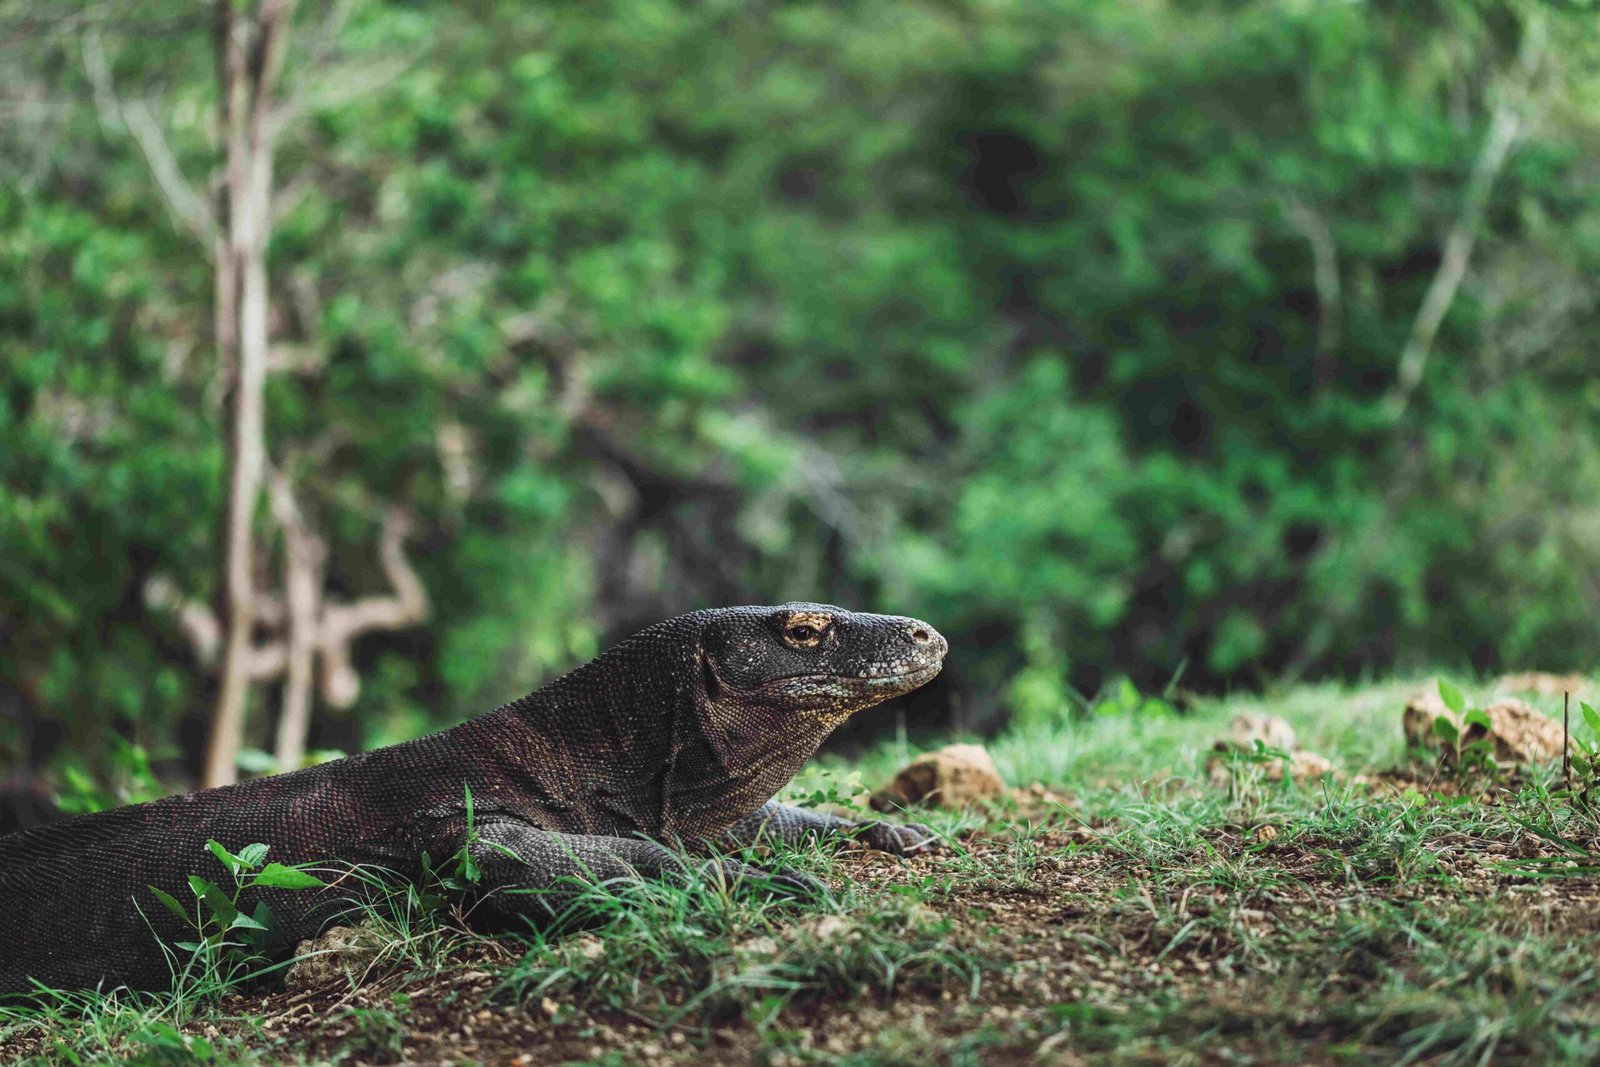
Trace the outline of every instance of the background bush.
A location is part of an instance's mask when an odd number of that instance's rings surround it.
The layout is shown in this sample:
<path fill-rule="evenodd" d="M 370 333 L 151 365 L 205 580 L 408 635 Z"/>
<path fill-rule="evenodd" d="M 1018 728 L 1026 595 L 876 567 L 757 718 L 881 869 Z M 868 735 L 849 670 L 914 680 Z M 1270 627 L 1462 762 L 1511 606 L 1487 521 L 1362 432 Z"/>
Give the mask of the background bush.
<path fill-rule="evenodd" d="M 493 4 L 469 18 L 456 3 L 356 1 L 342 23 L 305 4 L 285 82 L 299 106 L 279 150 L 268 437 L 274 463 L 298 465 L 306 505 L 332 542 L 331 586 L 350 595 L 383 585 L 372 551 L 381 500 L 406 500 L 420 517 L 414 547 L 435 608 L 424 627 L 358 647 L 365 688 L 351 712 L 318 711 L 316 742 L 346 749 L 411 735 L 518 695 L 633 627 L 696 605 L 805 597 L 929 617 L 952 639 L 968 720 L 1051 707 L 1114 676 L 1216 689 L 1285 676 L 1346 676 L 1413 665 L 1589 667 L 1600 596 L 1600 384 L 1593 373 L 1600 271 L 1600 36 L 1591 6 L 1455 0 L 1420 3 L 933 2 Z M 180 631 L 140 596 L 151 575 L 172 575 L 190 596 L 214 596 L 222 458 L 206 262 L 169 216 L 150 166 L 86 63 L 98 48 L 124 106 L 146 106 L 189 173 L 208 172 L 216 101 L 205 11 L 155 2 L 125 15 L 36 2 L 7 18 L 0 224 L 0 749 L 8 764 L 97 759 L 104 730 L 192 757 L 209 692 Z M 1472 256 L 1414 390 L 1398 378 L 1400 359 L 1499 108 L 1518 116 L 1521 135 L 1468 227 Z M 252 733 L 265 738 L 274 703 L 259 701 Z"/>

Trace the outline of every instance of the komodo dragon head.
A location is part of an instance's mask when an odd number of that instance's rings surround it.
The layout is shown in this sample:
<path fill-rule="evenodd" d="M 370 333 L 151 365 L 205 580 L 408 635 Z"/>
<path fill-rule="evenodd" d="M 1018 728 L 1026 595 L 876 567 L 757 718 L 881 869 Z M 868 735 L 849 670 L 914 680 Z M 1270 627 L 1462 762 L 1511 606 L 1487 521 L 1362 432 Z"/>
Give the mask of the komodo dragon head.
<path fill-rule="evenodd" d="M 700 637 L 701 692 L 715 719 L 734 709 L 746 712 L 769 706 L 788 731 L 806 731 L 820 726 L 819 740 L 853 713 L 922 686 L 940 672 L 948 644 L 930 625 L 912 618 L 856 613 L 828 604 L 791 603 L 776 607 L 730 608 L 706 613 Z"/>
<path fill-rule="evenodd" d="M 791 603 L 780 606 L 715 609 L 687 616 L 699 629 L 694 658 L 694 711 L 688 722 L 679 722 L 679 755 L 669 786 L 674 822 L 681 828 L 715 829 L 717 824 L 754 809 L 784 787 L 832 730 L 854 713 L 922 686 L 940 672 L 948 645 L 932 626 L 912 618 L 859 613 L 824 604 Z"/>

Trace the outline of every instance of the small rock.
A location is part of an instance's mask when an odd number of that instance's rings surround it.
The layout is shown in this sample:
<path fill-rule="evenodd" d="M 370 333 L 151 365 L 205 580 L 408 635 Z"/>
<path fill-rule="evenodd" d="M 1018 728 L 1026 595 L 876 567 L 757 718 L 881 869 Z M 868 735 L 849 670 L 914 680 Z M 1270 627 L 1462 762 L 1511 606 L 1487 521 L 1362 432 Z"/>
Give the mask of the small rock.
<path fill-rule="evenodd" d="M 1334 771 L 1331 761 L 1319 754 L 1305 750 L 1297 750 L 1289 754 L 1287 772 L 1292 781 L 1301 782 L 1319 778 Z M 1223 755 L 1214 755 L 1206 762 L 1206 769 L 1211 780 L 1218 785 L 1226 785 L 1234 771 L 1229 762 Z M 1284 779 L 1286 768 L 1283 758 L 1273 757 L 1263 760 L 1261 766 L 1267 781 L 1278 782 Z M 1218 752 L 1231 751 L 1219 741 Z"/>
<path fill-rule="evenodd" d="M 825 914 L 808 919 L 798 925 L 798 929 L 808 940 L 819 943 L 835 939 L 851 931 L 851 923 L 841 916 Z"/>
<path fill-rule="evenodd" d="M 734 955 L 756 958 L 768 958 L 776 956 L 779 951 L 779 946 L 775 939 L 765 936 L 757 936 L 735 944 L 734 949 Z"/>
<path fill-rule="evenodd" d="M 1297 750 L 1291 753 L 1288 769 L 1289 776 L 1296 781 L 1304 781 L 1318 778 L 1333 771 L 1333 766 L 1330 760 L 1319 754 L 1305 750 Z M 1266 766 L 1266 775 L 1269 781 L 1282 781 L 1285 769 L 1282 761 L 1273 761 Z"/>
<path fill-rule="evenodd" d="M 295 954 L 299 958 L 286 970 L 285 986 L 292 991 L 305 991 L 321 987 L 338 978 L 350 984 L 359 984 L 388 941 L 376 930 L 368 925 L 353 926 L 333 926 L 314 939 L 302 940 L 297 946 Z"/>
<path fill-rule="evenodd" d="M 1002 795 L 1006 790 L 991 757 L 983 747 L 970 744 L 954 744 L 918 757 L 901 769 L 890 784 L 872 797 L 872 806 L 880 812 L 915 804 L 946 808 L 966 807 L 985 799 Z"/>
<path fill-rule="evenodd" d="M 1291 726 L 1284 720 L 1276 716 L 1244 713 L 1235 715 L 1230 722 L 1228 734 L 1216 743 L 1217 750 L 1235 749 L 1241 751 L 1253 751 L 1257 740 L 1261 741 L 1266 748 L 1292 752 L 1296 744 L 1296 736 Z"/>
<path fill-rule="evenodd" d="M 1462 744 L 1468 744 L 1486 738 L 1491 741 L 1494 758 L 1500 763 L 1522 763 L 1547 761 L 1560 757 L 1563 747 L 1563 730 L 1561 724 L 1516 698 L 1498 698 L 1483 709 L 1489 720 L 1489 727 L 1476 723 L 1463 728 L 1462 717 L 1450 710 L 1439 696 L 1436 687 L 1430 687 L 1412 698 L 1404 710 L 1403 728 L 1408 745 L 1444 749 L 1443 739 L 1434 732 L 1434 721 L 1443 716 L 1462 733 Z"/>
<path fill-rule="evenodd" d="M 1226 735 L 1216 741 L 1213 747 L 1217 753 L 1237 752 L 1253 754 L 1257 740 L 1268 750 L 1290 753 L 1286 764 L 1282 758 L 1268 758 L 1261 765 L 1268 781 L 1282 781 L 1286 774 L 1296 782 L 1318 778 L 1333 771 L 1332 762 L 1318 753 L 1295 749 L 1296 737 L 1292 727 L 1283 719 L 1271 715 L 1243 713 L 1233 716 Z M 1228 762 L 1223 756 L 1213 756 L 1207 763 L 1207 769 L 1213 781 L 1226 782 L 1231 773 Z"/>
<path fill-rule="evenodd" d="M 606 954 L 606 946 L 603 940 L 593 934 L 583 934 L 572 940 L 572 948 L 583 958 L 591 961 L 599 959 Z"/>

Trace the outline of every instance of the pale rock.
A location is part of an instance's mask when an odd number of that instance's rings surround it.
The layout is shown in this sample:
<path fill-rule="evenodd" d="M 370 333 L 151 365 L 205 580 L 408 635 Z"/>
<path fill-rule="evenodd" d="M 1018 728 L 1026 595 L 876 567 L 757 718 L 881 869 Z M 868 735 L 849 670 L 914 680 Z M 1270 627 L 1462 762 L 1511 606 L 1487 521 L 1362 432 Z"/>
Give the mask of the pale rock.
<path fill-rule="evenodd" d="M 369 926 L 333 926 L 316 938 L 300 941 L 294 954 L 299 958 L 287 969 L 285 977 L 286 987 L 293 992 L 319 988 L 336 979 L 352 984 L 359 984 L 388 941 L 376 930 Z"/>
<path fill-rule="evenodd" d="M 899 771 L 890 784 L 872 797 L 872 806 L 879 811 L 889 811 L 914 804 L 945 808 L 961 808 L 1005 794 L 1005 786 L 990 755 L 982 746 L 970 744 L 953 744 L 916 758 Z"/>
<path fill-rule="evenodd" d="M 1333 765 L 1327 758 L 1310 751 L 1296 749 L 1296 736 L 1291 726 L 1283 719 L 1271 715 L 1243 713 L 1233 716 L 1226 735 L 1216 741 L 1213 747 L 1217 753 L 1253 753 L 1258 739 L 1266 749 L 1289 753 L 1288 762 L 1280 758 L 1268 758 L 1262 762 L 1263 773 L 1269 781 L 1282 781 L 1287 773 L 1290 778 L 1298 782 L 1316 779 L 1333 771 Z M 1221 755 L 1208 759 L 1207 770 L 1214 781 L 1226 782 L 1231 773 L 1228 761 Z"/>
<path fill-rule="evenodd" d="M 1292 752 L 1296 744 L 1296 736 L 1291 726 L 1281 718 L 1269 715 L 1244 713 L 1235 715 L 1230 722 L 1228 734 L 1215 745 L 1220 750 L 1230 748 L 1242 751 L 1253 751 L 1255 741 L 1260 740 L 1266 748 Z"/>
<path fill-rule="evenodd" d="M 1306 781 L 1319 778 L 1333 771 L 1333 766 L 1330 760 L 1319 754 L 1305 750 L 1292 751 L 1287 772 L 1294 781 Z M 1266 775 L 1269 780 L 1276 781 L 1282 780 L 1285 770 L 1283 761 L 1274 761 L 1266 766 Z"/>
<path fill-rule="evenodd" d="M 1403 716 L 1403 728 L 1408 744 L 1417 747 L 1444 749 L 1443 738 L 1434 732 L 1434 721 L 1443 716 L 1462 734 L 1461 744 L 1469 744 L 1486 738 L 1491 742 L 1494 758 L 1501 763 L 1523 763 L 1548 761 L 1560 757 L 1563 749 L 1563 730 L 1560 723 L 1520 700 L 1504 697 L 1498 698 L 1482 709 L 1490 720 L 1488 728 L 1477 722 L 1463 729 L 1463 719 L 1445 705 L 1434 685 L 1414 696 L 1406 705 Z"/>

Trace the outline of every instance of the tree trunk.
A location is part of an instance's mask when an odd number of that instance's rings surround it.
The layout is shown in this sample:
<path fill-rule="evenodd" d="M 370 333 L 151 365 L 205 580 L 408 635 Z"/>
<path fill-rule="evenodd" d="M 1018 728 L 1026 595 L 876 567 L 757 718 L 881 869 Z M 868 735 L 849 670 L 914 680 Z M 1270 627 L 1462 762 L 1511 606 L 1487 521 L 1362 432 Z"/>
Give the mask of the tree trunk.
<path fill-rule="evenodd" d="M 286 616 L 286 656 L 282 706 L 276 734 L 275 755 L 278 768 L 282 773 L 299 768 L 303 761 L 310 728 L 315 662 L 318 641 L 325 546 L 301 516 L 289 478 L 281 473 L 273 478 L 272 499 L 274 511 L 285 537 L 284 581 Z"/>
<path fill-rule="evenodd" d="M 270 112 L 274 83 L 281 65 L 294 0 L 264 0 L 254 18 L 240 18 L 233 0 L 216 0 L 216 25 L 221 125 L 226 143 L 225 200 L 216 262 L 215 323 L 219 360 L 230 379 L 226 517 L 222 537 L 224 652 L 204 771 L 206 787 L 234 782 L 250 690 L 255 614 L 253 517 L 261 490 L 265 455 L 262 398 L 267 362 L 268 291 L 265 259 L 272 170 Z"/>

